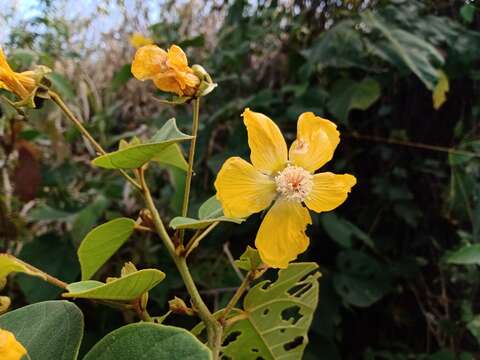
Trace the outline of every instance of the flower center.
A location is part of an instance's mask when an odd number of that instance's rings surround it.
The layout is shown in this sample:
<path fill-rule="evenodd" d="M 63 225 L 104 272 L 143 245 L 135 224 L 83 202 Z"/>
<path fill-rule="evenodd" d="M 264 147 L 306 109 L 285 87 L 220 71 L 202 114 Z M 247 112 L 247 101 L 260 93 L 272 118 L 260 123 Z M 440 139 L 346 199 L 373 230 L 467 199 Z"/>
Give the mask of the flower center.
<path fill-rule="evenodd" d="M 287 167 L 278 174 L 275 178 L 277 192 L 287 199 L 287 200 L 301 202 L 305 200 L 305 199 L 311 191 L 313 186 L 313 175 L 303 168 L 297 166 L 287 165 Z"/>

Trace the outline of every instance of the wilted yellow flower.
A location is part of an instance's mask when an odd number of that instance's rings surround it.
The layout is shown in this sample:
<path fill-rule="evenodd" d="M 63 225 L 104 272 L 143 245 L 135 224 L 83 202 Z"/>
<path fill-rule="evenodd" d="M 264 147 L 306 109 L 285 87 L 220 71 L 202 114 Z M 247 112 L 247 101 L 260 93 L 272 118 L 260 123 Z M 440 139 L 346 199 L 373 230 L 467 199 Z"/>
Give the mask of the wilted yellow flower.
<path fill-rule="evenodd" d="M 313 173 L 330 160 L 340 140 L 336 125 L 328 120 L 319 117 L 310 112 L 300 115 L 297 125 L 297 137 L 288 150 L 286 143 L 277 125 L 265 115 L 251 111 L 247 108 L 242 115 L 248 132 L 248 143 L 251 150 L 250 157 L 252 164 L 238 157 L 232 157 L 226 160 L 218 174 L 215 184 L 218 199 L 221 203 L 226 216 L 231 217 L 243 218 L 268 208 L 273 201 L 273 205 L 267 212 L 257 234 L 255 243 L 263 262 L 272 267 L 284 268 L 309 246 L 309 240 L 305 233 L 307 225 L 312 223 L 308 208 L 316 212 L 331 211 L 345 201 L 350 190 L 356 183 L 356 178 L 350 174 L 337 175 L 330 172 Z"/>
<path fill-rule="evenodd" d="M 139 48 L 143 46 L 150 45 L 154 44 L 154 43 L 153 39 L 146 37 L 140 33 L 136 32 L 132 34 L 129 39 L 132 46 L 138 49 Z"/>
<path fill-rule="evenodd" d="M 50 71 L 47 67 L 40 66 L 34 71 L 32 70 L 19 73 L 13 71 L 9 65 L 2 49 L 0 47 L 0 88 L 11 92 L 17 95 L 23 100 L 27 99 L 37 87 L 44 74 Z"/>
<path fill-rule="evenodd" d="M 19 360 L 28 353 L 21 343 L 17 341 L 13 333 L 6 330 L 0 329 L 0 359 L 5 360 Z"/>
<path fill-rule="evenodd" d="M 138 49 L 134 58 L 131 69 L 133 75 L 138 79 L 142 81 L 147 80 L 153 80 L 154 84 L 161 90 L 178 94 L 180 96 L 194 96 L 200 83 L 200 79 L 194 74 L 192 69 L 188 65 L 188 61 L 186 56 L 182 49 L 176 45 L 172 45 L 167 52 L 155 45 L 147 45 Z"/>

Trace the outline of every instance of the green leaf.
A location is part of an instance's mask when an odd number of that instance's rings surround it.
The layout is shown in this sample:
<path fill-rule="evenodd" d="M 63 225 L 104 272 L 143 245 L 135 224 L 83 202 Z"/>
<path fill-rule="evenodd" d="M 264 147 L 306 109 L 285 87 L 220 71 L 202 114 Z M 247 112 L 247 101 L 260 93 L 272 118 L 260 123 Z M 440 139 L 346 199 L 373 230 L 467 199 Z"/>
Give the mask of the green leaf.
<path fill-rule="evenodd" d="M 143 269 L 120 278 L 104 283 L 98 281 L 88 280 L 69 284 L 67 288 L 68 292 L 63 294 L 64 297 L 71 298 L 82 298 L 106 300 L 121 301 L 130 301 L 136 299 L 157 285 L 165 278 L 165 274 L 161 271 L 154 269 Z"/>
<path fill-rule="evenodd" d="M 81 241 L 96 223 L 110 204 L 110 200 L 103 195 L 99 194 L 93 201 L 93 202 L 77 213 L 74 220 L 72 224 L 72 228 L 71 235 L 74 243 L 78 245 Z"/>
<path fill-rule="evenodd" d="M 380 263 L 373 258 L 359 251 L 351 250 L 340 253 L 337 259 L 338 272 L 334 276 L 334 286 L 338 294 L 349 304 L 361 307 L 367 307 L 379 300 L 390 290 L 390 275 Z"/>
<path fill-rule="evenodd" d="M 257 250 L 249 246 L 247 246 L 247 248 L 243 254 L 241 255 L 239 260 L 235 260 L 235 263 L 237 267 L 243 270 L 249 271 L 257 269 L 263 263 L 261 259 Z"/>
<path fill-rule="evenodd" d="M 22 262 L 13 256 L 8 254 L 0 254 L 0 279 L 7 277 L 10 273 L 19 272 L 27 274 L 32 276 L 36 276 L 44 279 L 45 277 L 35 272 L 30 269 Z"/>
<path fill-rule="evenodd" d="M 151 161 L 155 161 L 159 163 L 173 166 L 178 168 L 186 172 L 188 168 L 188 164 L 184 156 L 180 146 L 176 142 L 163 150 L 151 159 Z"/>
<path fill-rule="evenodd" d="M 340 218 L 332 212 L 328 212 L 330 213 L 325 213 L 320 216 L 320 221 L 323 227 L 329 236 L 336 242 L 340 245 L 346 248 L 352 248 L 354 238 L 358 238 L 368 246 L 373 249 L 375 246 L 373 241 L 370 236 L 363 231 L 352 223 L 342 218 Z"/>
<path fill-rule="evenodd" d="M 111 86 L 113 91 L 117 91 L 129 81 L 132 77 L 131 68 L 131 64 L 125 64 L 118 70 L 114 73 L 111 83 Z"/>
<path fill-rule="evenodd" d="M 110 221 L 95 228 L 88 233 L 82 242 L 77 252 L 81 267 L 82 280 L 89 280 L 97 270 L 120 248 L 133 232 L 135 227 L 135 221 L 128 218 L 119 218 Z"/>
<path fill-rule="evenodd" d="M 200 219 L 206 219 L 218 217 L 224 215 L 223 210 L 221 204 L 216 197 L 217 196 L 212 196 L 203 203 L 200 207 L 198 211 L 198 215 Z"/>
<path fill-rule="evenodd" d="M 148 323 L 138 323 L 124 326 L 114 331 L 107 335 L 94 346 L 86 355 L 83 360 L 128 360 L 137 359 L 160 360 L 211 360 L 211 355 L 210 350 L 187 331 L 177 327 Z"/>
<path fill-rule="evenodd" d="M 223 210 L 218 200 L 213 196 L 206 201 L 200 206 L 198 214 L 199 218 L 200 219 L 196 219 L 187 217 L 175 217 L 170 221 L 169 226 L 174 229 L 202 229 L 206 227 L 215 222 L 233 222 L 239 224 L 246 220 L 237 218 L 229 218 L 223 215 Z"/>
<path fill-rule="evenodd" d="M 69 80 L 63 76 L 56 72 L 52 72 L 45 75 L 45 77 L 51 82 L 52 86 L 60 95 L 66 99 L 70 100 L 75 99 L 76 95 L 73 87 Z"/>
<path fill-rule="evenodd" d="M 475 5 L 471 4 L 464 4 L 460 9 L 460 14 L 465 23 L 470 24 L 473 22 L 475 13 Z"/>
<path fill-rule="evenodd" d="M 65 301 L 47 301 L 26 306 L 0 316 L 0 328 L 5 329 L 14 333 L 18 341 L 27 349 L 30 359 L 35 360 L 73 360 L 77 358 L 83 334 L 83 315 L 75 304 Z"/>
<path fill-rule="evenodd" d="M 307 333 L 313 318 L 313 314 L 318 302 L 319 285 L 317 280 L 320 276 L 317 263 L 291 263 L 288 268 L 278 271 L 278 278 L 275 282 L 263 281 L 251 288 L 244 300 L 244 312 L 239 313 L 247 318 L 238 321 L 228 328 L 224 337 L 227 343 L 222 350 L 224 355 L 233 360 L 248 360 L 260 358 L 267 360 L 280 359 L 301 359 L 304 350 L 308 342 Z"/>
<path fill-rule="evenodd" d="M 365 11 L 360 15 L 367 25 L 379 30 L 386 40 L 385 42 L 379 42 L 371 43 L 372 50 L 378 55 L 400 69 L 406 67 L 410 69 L 425 85 L 429 90 L 433 90 L 438 81 L 438 69 L 444 62 L 442 55 L 434 46 L 412 33 L 396 27 L 376 13 L 371 11 Z"/>
<path fill-rule="evenodd" d="M 245 219 L 234 218 L 230 218 L 223 216 L 217 218 L 211 219 L 197 219 L 186 217 L 175 217 L 170 221 L 169 226 L 174 229 L 201 229 L 205 228 L 211 224 L 215 222 L 231 222 L 239 224 L 243 222 Z"/>
<path fill-rule="evenodd" d="M 381 89 L 379 83 L 375 80 L 371 78 L 366 78 L 359 82 L 348 79 L 342 79 L 337 81 L 333 86 L 328 104 L 328 108 L 333 115 L 344 122 L 347 121 L 349 112 L 354 109 L 361 110 L 366 110 L 378 100 L 381 93 Z"/>
<path fill-rule="evenodd" d="M 140 167 L 157 156 L 169 146 L 177 142 L 191 139 L 192 137 L 181 132 L 177 128 L 175 119 L 172 118 L 156 133 L 149 143 L 140 144 L 132 146 L 104 155 L 98 157 L 93 160 L 92 164 L 103 168 L 112 169 L 135 169 Z"/>
<path fill-rule="evenodd" d="M 475 264 L 480 265 L 480 244 L 473 245 L 468 245 L 463 247 L 456 251 L 448 257 L 447 261 L 448 263 L 465 265 L 470 264 Z"/>

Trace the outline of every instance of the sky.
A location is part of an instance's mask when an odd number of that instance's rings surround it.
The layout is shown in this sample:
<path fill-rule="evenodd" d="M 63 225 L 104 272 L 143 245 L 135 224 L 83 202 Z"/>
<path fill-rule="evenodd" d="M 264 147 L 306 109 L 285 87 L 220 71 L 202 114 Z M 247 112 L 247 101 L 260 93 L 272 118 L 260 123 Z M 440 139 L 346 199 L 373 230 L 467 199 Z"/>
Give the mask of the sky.
<path fill-rule="evenodd" d="M 97 6 L 101 5 L 109 11 L 109 16 L 94 15 L 95 21 L 91 24 L 92 28 L 97 28 L 102 31 L 106 31 L 118 24 L 119 18 L 114 14 L 119 8 L 115 5 L 116 1 L 100 0 L 56 0 L 55 2 L 67 18 L 75 18 L 73 19 L 86 18 L 97 13 Z M 22 20 L 32 18 L 39 14 L 39 0 L 0 0 L 2 4 L 0 11 L 0 39 L 0 43 L 5 42 L 9 34 L 9 27 L 18 23 Z M 149 7 L 149 15 L 152 22 L 159 18 L 158 10 L 163 0 L 147 0 L 142 2 Z M 124 0 L 125 7 L 131 11 L 135 11 L 135 0 Z"/>

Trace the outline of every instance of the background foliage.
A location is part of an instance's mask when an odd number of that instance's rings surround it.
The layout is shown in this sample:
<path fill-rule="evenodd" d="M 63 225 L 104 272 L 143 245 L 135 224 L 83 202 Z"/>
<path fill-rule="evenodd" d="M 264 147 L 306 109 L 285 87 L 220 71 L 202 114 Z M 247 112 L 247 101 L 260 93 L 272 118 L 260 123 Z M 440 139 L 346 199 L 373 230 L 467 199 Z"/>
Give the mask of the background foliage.
<path fill-rule="evenodd" d="M 134 51 L 127 39 L 135 30 L 153 38 L 163 48 L 174 42 L 186 49 L 192 62 L 202 64 L 220 85 L 202 104 L 201 133 L 196 166 L 193 213 L 213 192 L 213 179 L 223 161 L 230 155 L 248 156 L 245 130 L 239 114 L 247 107 L 270 115 L 293 141 L 298 114 L 308 110 L 337 122 L 343 137 L 330 170 L 355 174 L 358 182 L 346 204 L 334 213 L 315 215 L 309 233 L 313 245 L 299 260 L 318 262 L 322 271 L 319 306 L 312 325 L 305 359 L 473 359 L 480 354 L 480 310 L 478 300 L 480 252 L 479 151 L 480 9 L 475 2 L 441 0 L 313 1 L 199 1 L 181 2 L 103 1 L 83 16 L 73 15 L 66 0 L 38 0 L 32 13 L 21 13 L 15 6 L 2 8 L 1 19 L 8 30 L 3 46 L 18 71 L 38 62 L 56 69 L 51 81 L 104 146 L 113 149 L 121 138 L 149 137 L 174 114 L 183 130 L 189 133 L 189 108 L 164 106 L 152 99 L 153 87 L 131 79 L 129 63 Z M 94 151 L 49 103 L 23 121 L 14 118 L 3 103 L 0 121 L 0 157 L 1 181 L 0 224 L 1 252 L 6 251 L 70 283 L 81 279 L 75 251 L 91 227 L 120 216 L 136 216 L 140 203 L 121 178 L 89 166 Z M 261 218 L 253 215 L 244 226 L 222 223 L 192 259 L 193 272 L 212 308 L 223 306 L 239 282 L 228 256 L 238 257 L 253 240 Z M 134 235 L 96 276 L 97 280 L 118 272 L 125 261 L 132 261 L 140 268 L 154 265 L 168 277 L 150 293 L 154 313 L 165 313 L 167 300 L 175 295 L 186 298 L 185 289 L 156 237 Z M 167 220 L 180 213 L 184 173 L 173 167 L 163 165 L 150 171 L 156 196 Z M 80 353 L 84 353 L 103 335 L 133 319 L 105 307 L 81 302 L 87 332 Z M 18 275 L 1 293 L 12 297 L 14 306 L 58 298 L 58 290 L 36 279 Z M 166 322 L 191 328 L 190 319 L 175 315 Z"/>

